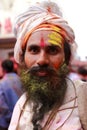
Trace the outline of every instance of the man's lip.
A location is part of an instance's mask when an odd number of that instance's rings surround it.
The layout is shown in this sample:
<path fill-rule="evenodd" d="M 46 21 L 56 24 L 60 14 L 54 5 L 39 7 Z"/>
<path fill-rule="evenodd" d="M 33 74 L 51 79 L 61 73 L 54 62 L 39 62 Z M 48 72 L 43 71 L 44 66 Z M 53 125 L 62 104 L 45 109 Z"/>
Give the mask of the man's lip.
<path fill-rule="evenodd" d="M 49 74 L 45 71 L 38 71 L 36 74 L 36 75 L 41 76 L 47 76 Z"/>

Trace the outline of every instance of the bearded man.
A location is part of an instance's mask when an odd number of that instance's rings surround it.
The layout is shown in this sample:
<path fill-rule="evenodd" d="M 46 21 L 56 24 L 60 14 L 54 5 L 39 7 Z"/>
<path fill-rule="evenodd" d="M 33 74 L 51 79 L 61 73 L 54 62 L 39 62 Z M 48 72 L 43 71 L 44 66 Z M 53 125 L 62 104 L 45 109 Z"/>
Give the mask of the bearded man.
<path fill-rule="evenodd" d="M 15 107 L 12 119 L 9 128 L 9 130 L 83 130 L 83 126 L 80 120 L 79 112 L 78 108 L 76 88 L 75 85 L 79 86 L 83 84 L 82 82 L 75 82 L 75 83 L 68 78 L 67 75 L 69 71 L 68 68 L 72 54 L 71 48 L 71 44 L 75 42 L 75 38 L 73 30 L 71 28 L 65 20 L 63 19 L 62 14 L 57 5 L 57 4 L 50 1 L 46 1 L 44 2 L 36 3 L 36 4 L 32 6 L 26 11 L 17 17 L 15 24 L 15 28 L 14 30 L 17 37 L 17 41 L 15 46 L 14 55 L 17 62 L 21 64 L 25 65 L 25 67 L 21 74 L 21 79 L 24 85 L 25 94 L 20 98 Z"/>

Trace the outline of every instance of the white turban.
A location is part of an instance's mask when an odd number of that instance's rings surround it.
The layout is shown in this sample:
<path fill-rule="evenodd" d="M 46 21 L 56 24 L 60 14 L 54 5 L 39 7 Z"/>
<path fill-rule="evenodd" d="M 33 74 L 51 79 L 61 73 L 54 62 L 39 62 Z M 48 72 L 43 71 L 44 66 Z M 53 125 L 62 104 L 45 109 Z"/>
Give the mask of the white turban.
<path fill-rule="evenodd" d="M 74 43 L 74 39 L 75 39 L 74 33 L 73 31 L 66 21 L 63 19 L 62 14 L 57 4 L 53 2 L 47 1 L 43 1 L 45 2 L 42 2 L 38 3 L 40 2 L 35 3 L 35 5 L 30 6 L 26 11 L 16 17 L 14 25 L 14 32 L 17 39 L 14 50 L 14 56 L 15 60 L 19 63 L 22 61 L 23 57 L 23 50 L 22 46 L 25 36 L 28 32 L 30 32 L 36 27 L 40 25 L 45 23 L 55 25 L 63 29 L 65 32 L 66 33 L 65 38 L 68 43 Z"/>

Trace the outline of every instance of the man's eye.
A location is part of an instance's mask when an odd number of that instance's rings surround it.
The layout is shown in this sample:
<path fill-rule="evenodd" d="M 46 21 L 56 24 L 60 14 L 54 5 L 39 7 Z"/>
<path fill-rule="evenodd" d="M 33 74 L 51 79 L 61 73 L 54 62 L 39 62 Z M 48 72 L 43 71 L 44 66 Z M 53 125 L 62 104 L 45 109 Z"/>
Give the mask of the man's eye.
<path fill-rule="evenodd" d="M 57 55 L 55 54 L 59 53 L 60 49 L 58 47 L 54 46 L 50 46 L 47 50 L 49 54 L 53 55 Z"/>
<path fill-rule="evenodd" d="M 35 54 L 39 53 L 40 49 L 38 46 L 30 46 L 28 49 L 29 52 L 33 54 Z"/>

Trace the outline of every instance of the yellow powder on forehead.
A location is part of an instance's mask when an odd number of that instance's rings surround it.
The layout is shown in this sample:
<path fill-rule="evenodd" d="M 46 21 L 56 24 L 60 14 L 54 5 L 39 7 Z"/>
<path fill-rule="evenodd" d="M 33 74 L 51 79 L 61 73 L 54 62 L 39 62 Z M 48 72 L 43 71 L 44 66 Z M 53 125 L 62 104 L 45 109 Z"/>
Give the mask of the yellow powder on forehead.
<path fill-rule="evenodd" d="M 65 40 L 63 38 L 59 33 L 55 32 L 51 32 L 48 36 L 49 39 L 48 42 L 54 45 L 58 45 L 61 49 L 62 47 L 63 41 Z"/>
<path fill-rule="evenodd" d="M 63 42 L 64 38 L 66 35 L 65 29 L 64 31 L 62 28 L 52 24 L 48 23 L 44 23 L 42 24 L 41 24 L 37 26 L 30 31 L 26 33 L 23 40 L 22 47 L 23 49 L 25 47 L 28 40 L 31 35 L 34 31 L 38 29 L 43 28 L 43 29 L 46 28 L 48 30 L 56 32 L 51 34 L 49 35 L 51 36 L 47 36 L 51 39 L 49 39 L 49 43 L 55 44 L 59 45 L 61 48 L 61 44 L 60 46 L 59 44 Z M 51 41 L 50 42 L 50 40 L 51 40 Z M 54 40 L 56 41 L 53 41 Z M 57 43 L 58 41 L 58 44 Z"/>

